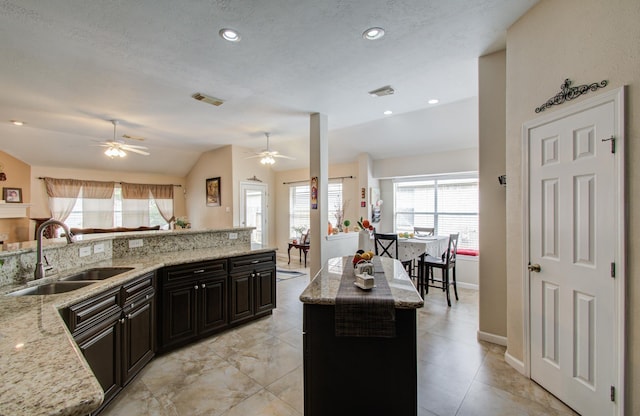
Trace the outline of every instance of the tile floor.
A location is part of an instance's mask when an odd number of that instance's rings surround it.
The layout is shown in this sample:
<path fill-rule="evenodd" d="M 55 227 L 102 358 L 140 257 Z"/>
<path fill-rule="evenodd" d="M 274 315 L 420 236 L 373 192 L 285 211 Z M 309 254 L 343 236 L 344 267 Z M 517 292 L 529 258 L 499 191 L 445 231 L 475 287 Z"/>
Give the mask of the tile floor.
<path fill-rule="evenodd" d="M 308 282 L 308 275 L 279 281 L 277 285 L 277 307 L 273 315 L 154 359 L 101 414 L 107 416 L 125 415 L 190 416 L 200 415 L 215 416 L 303 416 L 302 321 L 302 305 L 297 298 Z M 419 416 L 576 415 L 571 410 L 540 387 L 515 371 L 504 360 L 504 347 L 477 341 L 478 295 L 476 291 L 459 289 L 460 300 L 448 308 L 443 292 L 431 289 L 423 308 L 418 311 L 418 386 Z M 278 268 L 288 268 L 286 261 L 279 258 Z M 292 262 L 292 269 L 300 267 Z"/>

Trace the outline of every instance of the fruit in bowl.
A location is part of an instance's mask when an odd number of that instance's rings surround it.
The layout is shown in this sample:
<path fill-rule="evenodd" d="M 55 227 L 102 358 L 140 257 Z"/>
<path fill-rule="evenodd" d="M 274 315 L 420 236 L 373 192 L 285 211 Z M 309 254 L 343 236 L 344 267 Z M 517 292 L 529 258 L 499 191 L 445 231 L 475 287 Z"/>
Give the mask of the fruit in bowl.
<path fill-rule="evenodd" d="M 363 261 L 369 261 L 373 258 L 375 254 L 371 251 L 358 250 L 354 256 L 353 259 L 353 263 L 354 267 L 358 262 Z"/>

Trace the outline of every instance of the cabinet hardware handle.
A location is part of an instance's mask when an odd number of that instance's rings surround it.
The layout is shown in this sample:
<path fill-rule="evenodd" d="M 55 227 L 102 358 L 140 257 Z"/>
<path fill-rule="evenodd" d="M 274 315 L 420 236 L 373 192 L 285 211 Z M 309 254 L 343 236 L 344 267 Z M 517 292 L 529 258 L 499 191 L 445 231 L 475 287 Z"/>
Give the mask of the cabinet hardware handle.
<path fill-rule="evenodd" d="M 196 290 L 199 288 L 198 285 L 195 285 L 194 288 Z"/>
<path fill-rule="evenodd" d="M 202 273 L 206 271 L 203 269 L 198 269 L 200 270 L 196 270 L 192 273 L 196 274 L 197 273 Z"/>
<path fill-rule="evenodd" d="M 122 324 L 126 323 L 125 322 L 125 319 L 123 318 L 118 321 Z"/>
<path fill-rule="evenodd" d="M 146 295 L 145 298 L 145 300 L 148 300 L 150 297 L 150 295 Z"/>
<path fill-rule="evenodd" d="M 255 260 L 251 261 L 251 264 L 256 264 L 260 262 L 259 260 Z"/>
<path fill-rule="evenodd" d="M 262 275 L 260 273 L 256 273 L 256 276 L 259 277 Z"/>
<path fill-rule="evenodd" d="M 203 288 L 207 287 L 206 286 L 204 283 L 200 286 Z"/>
<path fill-rule="evenodd" d="M 127 317 L 127 319 L 131 319 L 132 318 L 132 314 L 128 314 Z"/>
<path fill-rule="evenodd" d="M 131 306 L 132 309 L 135 305 L 135 303 L 132 303 Z"/>

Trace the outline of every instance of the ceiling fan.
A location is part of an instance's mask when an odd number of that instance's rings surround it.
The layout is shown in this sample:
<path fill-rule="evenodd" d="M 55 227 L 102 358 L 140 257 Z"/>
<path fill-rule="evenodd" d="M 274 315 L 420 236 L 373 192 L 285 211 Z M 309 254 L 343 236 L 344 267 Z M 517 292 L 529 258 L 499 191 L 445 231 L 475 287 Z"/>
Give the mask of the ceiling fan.
<path fill-rule="evenodd" d="M 247 157 L 247 159 L 252 158 L 261 158 L 260 163 L 264 165 L 273 165 L 275 162 L 275 158 L 284 158 L 288 159 L 295 160 L 295 158 L 288 156 L 283 155 L 276 151 L 270 149 L 269 143 L 270 133 L 266 132 L 264 133 L 267 140 L 267 146 L 266 150 L 264 150 L 252 156 Z"/>
<path fill-rule="evenodd" d="M 116 128 L 118 124 L 118 120 L 111 120 L 114 127 L 113 140 L 100 142 L 99 146 L 107 148 L 104 153 L 110 158 L 119 157 L 124 157 L 128 154 L 125 152 L 131 152 L 147 156 L 151 154 L 145 150 L 148 148 L 144 146 L 127 144 L 124 140 L 116 139 Z M 144 138 L 134 136 L 130 136 L 125 134 L 123 138 L 142 141 Z"/>

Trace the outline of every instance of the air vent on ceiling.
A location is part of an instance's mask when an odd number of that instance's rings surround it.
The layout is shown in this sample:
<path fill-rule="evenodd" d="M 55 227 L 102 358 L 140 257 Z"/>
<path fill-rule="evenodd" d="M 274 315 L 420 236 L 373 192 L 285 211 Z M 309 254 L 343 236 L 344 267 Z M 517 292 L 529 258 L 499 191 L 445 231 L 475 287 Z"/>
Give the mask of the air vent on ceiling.
<path fill-rule="evenodd" d="M 217 106 L 221 106 L 224 102 L 224 100 L 214 97 L 210 96 L 200 93 L 196 93 L 192 95 L 194 99 L 211 104 Z"/>
<path fill-rule="evenodd" d="M 395 90 L 390 86 L 389 85 L 385 86 L 369 92 L 368 94 L 372 96 L 383 96 L 390 95 L 394 94 Z"/>

